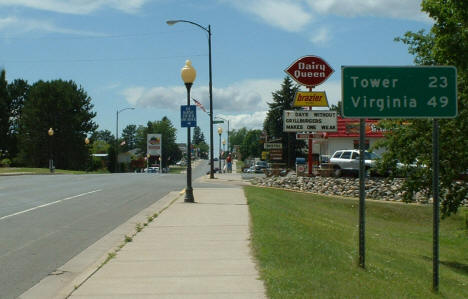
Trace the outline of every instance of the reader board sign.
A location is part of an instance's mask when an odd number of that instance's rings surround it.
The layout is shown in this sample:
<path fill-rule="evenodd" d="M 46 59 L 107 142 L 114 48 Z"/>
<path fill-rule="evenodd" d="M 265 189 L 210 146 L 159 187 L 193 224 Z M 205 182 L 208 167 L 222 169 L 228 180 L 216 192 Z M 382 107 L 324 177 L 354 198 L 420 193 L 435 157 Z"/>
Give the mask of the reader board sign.
<path fill-rule="evenodd" d="M 282 149 L 282 143 L 264 143 L 264 149 Z"/>
<path fill-rule="evenodd" d="M 321 110 L 310 111 L 294 110 L 283 110 L 283 132 L 337 132 L 337 111 Z"/>
<path fill-rule="evenodd" d="M 161 156 L 162 150 L 162 135 L 160 134 L 147 134 L 147 154 L 151 155 L 152 156 Z"/>
<path fill-rule="evenodd" d="M 306 92 L 302 91 L 298 91 L 295 95 L 293 106 L 298 107 L 329 107 L 325 91 Z"/>
<path fill-rule="evenodd" d="M 382 66 L 342 66 L 342 84 L 343 116 L 351 118 L 455 118 L 457 114 L 457 79 L 456 68 L 452 66 L 406 66 L 400 67 Z"/>

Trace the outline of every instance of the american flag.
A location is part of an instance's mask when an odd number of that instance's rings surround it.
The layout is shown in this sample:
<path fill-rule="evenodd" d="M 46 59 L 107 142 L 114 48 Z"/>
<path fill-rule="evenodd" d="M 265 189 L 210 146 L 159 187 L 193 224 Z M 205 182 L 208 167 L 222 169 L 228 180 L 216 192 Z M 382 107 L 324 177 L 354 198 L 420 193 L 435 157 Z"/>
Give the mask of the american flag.
<path fill-rule="evenodd" d="M 201 109 L 206 113 L 207 112 L 204 107 L 200 102 L 193 98 L 191 99 L 194 101 L 195 105 L 199 107 Z"/>

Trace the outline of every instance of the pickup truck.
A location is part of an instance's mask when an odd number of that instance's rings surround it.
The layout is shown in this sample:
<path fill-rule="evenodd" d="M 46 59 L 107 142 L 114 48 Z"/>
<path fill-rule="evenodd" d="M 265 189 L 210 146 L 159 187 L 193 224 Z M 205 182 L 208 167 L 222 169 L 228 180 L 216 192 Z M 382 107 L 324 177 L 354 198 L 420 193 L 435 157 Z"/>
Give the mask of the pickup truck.
<path fill-rule="evenodd" d="M 339 150 L 334 153 L 330 159 L 329 163 L 333 168 L 333 172 L 336 177 L 340 176 L 345 172 L 352 173 L 358 176 L 359 170 L 359 150 Z M 365 151 L 365 166 L 366 170 L 367 170 L 375 166 L 376 162 L 380 157 L 374 153 Z"/>

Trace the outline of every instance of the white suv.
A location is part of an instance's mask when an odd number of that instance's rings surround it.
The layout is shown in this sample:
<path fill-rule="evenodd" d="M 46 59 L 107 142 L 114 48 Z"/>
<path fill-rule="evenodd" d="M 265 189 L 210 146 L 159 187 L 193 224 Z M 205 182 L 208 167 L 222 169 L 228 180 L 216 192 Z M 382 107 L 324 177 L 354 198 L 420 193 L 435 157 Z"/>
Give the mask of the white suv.
<path fill-rule="evenodd" d="M 341 176 L 345 172 L 351 172 L 355 174 L 359 174 L 359 150 L 339 150 L 334 153 L 330 159 L 330 162 L 333 166 L 335 176 Z M 376 162 L 380 157 L 374 153 L 365 151 L 365 167 L 367 171 L 370 168 L 375 166 Z"/>

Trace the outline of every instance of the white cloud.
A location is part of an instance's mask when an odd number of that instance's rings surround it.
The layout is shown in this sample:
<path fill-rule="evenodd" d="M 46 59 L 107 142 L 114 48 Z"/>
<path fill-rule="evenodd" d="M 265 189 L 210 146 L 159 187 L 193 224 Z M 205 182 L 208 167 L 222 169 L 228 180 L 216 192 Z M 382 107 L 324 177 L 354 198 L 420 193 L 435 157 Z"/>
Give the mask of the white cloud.
<path fill-rule="evenodd" d="M 263 123 L 267 115 L 267 111 L 259 111 L 249 114 L 227 115 L 222 114 L 218 115 L 225 119 L 229 119 L 230 129 L 235 129 L 237 130 L 244 127 L 248 129 L 263 129 Z"/>
<path fill-rule="evenodd" d="M 272 92 L 279 89 L 281 85 L 281 80 L 265 79 L 260 80 L 249 80 L 238 82 L 224 88 L 218 87 L 213 87 L 213 109 L 215 114 L 230 120 L 233 128 L 247 127 L 248 128 L 261 128 L 268 109 L 267 103 L 272 101 Z M 150 88 L 140 87 L 133 87 L 123 90 L 122 94 L 131 106 L 147 108 L 149 107 L 166 109 L 176 111 L 180 111 L 180 106 L 186 104 L 186 89 L 182 86 L 171 87 L 154 87 Z M 198 87 L 194 86 L 191 91 L 191 96 L 201 102 L 208 112 L 209 110 L 209 93 L 207 87 Z"/>
<path fill-rule="evenodd" d="M 310 7 L 316 12 L 323 15 L 333 14 L 347 17 L 366 16 L 387 17 L 401 19 L 409 19 L 421 21 L 428 21 L 429 19 L 427 15 L 421 11 L 421 0 L 416 1 L 414 0 L 307 0 Z"/>
<path fill-rule="evenodd" d="M 322 45 L 327 45 L 331 38 L 332 33 L 331 32 L 327 27 L 321 27 L 314 31 L 310 36 L 309 40 L 314 44 L 324 46 Z"/>
<path fill-rule="evenodd" d="M 234 1 L 224 1 L 234 6 L 240 10 L 245 11 L 258 17 L 264 22 L 272 26 L 280 28 L 284 30 L 293 32 L 302 30 L 312 19 L 311 13 L 306 12 L 305 8 L 300 1 L 270 0 L 238 0 Z"/>
<path fill-rule="evenodd" d="M 60 27 L 49 21 L 44 20 L 26 19 L 19 18 L 10 16 L 5 18 L 0 18 L 0 31 L 6 32 L 8 36 L 20 33 L 37 32 L 48 32 L 66 34 L 80 35 L 87 36 L 104 36 L 104 34 L 94 32 L 78 30 L 71 29 Z"/>
<path fill-rule="evenodd" d="M 281 81 L 264 79 L 265 80 L 249 80 L 238 82 L 224 88 L 216 87 L 213 88 L 213 108 L 215 114 L 222 113 L 236 114 L 243 113 L 252 113 L 267 110 L 267 102 L 271 102 L 271 93 L 280 87 Z M 136 106 L 162 108 L 179 111 L 181 105 L 186 103 L 186 89 L 182 86 L 171 87 L 154 87 L 150 88 L 140 87 L 133 87 L 125 89 L 122 93 L 129 103 Z M 209 93 L 207 87 L 193 87 L 191 91 L 191 96 L 199 101 L 209 110 Z"/>
<path fill-rule="evenodd" d="M 128 13 L 133 13 L 138 11 L 144 4 L 151 0 L 0 0 L 0 6 L 8 6 L 23 7 L 69 14 L 88 14 L 103 8 L 113 8 Z"/>

